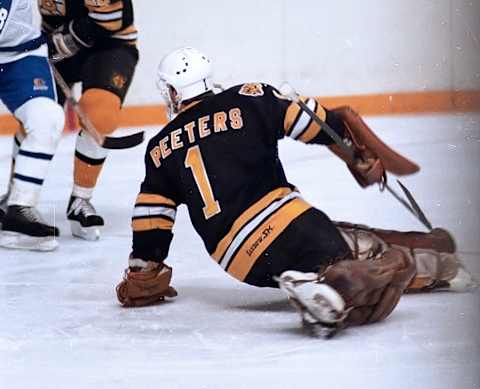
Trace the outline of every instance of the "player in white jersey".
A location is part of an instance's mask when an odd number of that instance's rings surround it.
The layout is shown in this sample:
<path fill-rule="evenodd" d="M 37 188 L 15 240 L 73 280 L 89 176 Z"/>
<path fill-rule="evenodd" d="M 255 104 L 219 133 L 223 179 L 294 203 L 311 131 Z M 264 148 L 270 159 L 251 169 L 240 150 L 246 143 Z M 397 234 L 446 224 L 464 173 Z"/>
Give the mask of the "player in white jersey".
<path fill-rule="evenodd" d="M 63 109 L 58 105 L 55 87 L 48 59 L 48 51 L 45 37 L 41 32 L 37 0 L 0 0 L 0 99 L 21 124 L 21 129 L 15 133 L 12 157 L 12 168 L 7 193 L 0 198 L 0 247 L 50 251 L 58 246 L 54 238 L 59 235 L 58 229 L 45 223 L 36 208 L 42 185 L 62 132 L 64 121 Z"/>

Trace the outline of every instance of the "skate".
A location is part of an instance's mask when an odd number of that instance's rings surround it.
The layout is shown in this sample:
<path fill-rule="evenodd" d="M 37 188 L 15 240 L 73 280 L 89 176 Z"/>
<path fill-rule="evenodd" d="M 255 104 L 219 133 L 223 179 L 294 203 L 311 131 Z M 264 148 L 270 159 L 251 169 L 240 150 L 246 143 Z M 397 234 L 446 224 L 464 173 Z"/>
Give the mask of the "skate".
<path fill-rule="evenodd" d="M 59 236 L 59 231 L 56 227 L 47 225 L 43 220 L 39 212 L 33 207 L 28 207 L 13 205 L 8 207 L 3 220 L 2 229 L 0 236 L 0 246 L 5 248 L 38 251 L 53 251 L 58 247 L 58 243 L 55 238 Z"/>
<path fill-rule="evenodd" d="M 104 225 L 104 221 L 102 217 L 97 214 L 95 209 L 88 199 L 78 198 L 80 197 L 71 196 L 67 211 L 67 218 L 70 220 L 72 235 L 79 238 L 90 241 L 94 241 L 100 239 L 100 227 Z"/>
<path fill-rule="evenodd" d="M 303 327 L 315 337 L 330 338 L 336 334 L 342 327 L 342 323 L 348 314 L 349 311 L 345 309 L 345 303 L 342 297 L 331 287 L 319 281 L 318 273 L 305 273 L 297 271 L 285 271 L 280 277 L 276 277 L 276 280 L 279 284 L 280 289 L 286 293 L 292 306 L 298 310 L 301 316 Z"/>

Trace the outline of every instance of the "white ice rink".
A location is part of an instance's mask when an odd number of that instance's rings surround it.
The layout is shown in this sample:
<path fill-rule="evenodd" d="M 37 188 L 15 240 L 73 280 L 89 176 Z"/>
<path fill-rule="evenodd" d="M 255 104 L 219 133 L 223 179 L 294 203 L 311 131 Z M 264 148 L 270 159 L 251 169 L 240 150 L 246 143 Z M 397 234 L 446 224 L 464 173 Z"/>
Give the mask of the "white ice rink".
<path fill-rule="evenodd" d="M 73 136 L 63 138 L 42 196 L 41 208 L 48 221 L 54 218 L 62 231 L 59 250 L 53 253 L 31 253 L 0 250 L 0 389 L 124 388 L 261 389 L 303 388 L 335 389 L 339 388 L 480 389 L 480 295 L 443 293 L 405 296 L 387 321 L 365 327 L 348 329 L 329 341 L 307 337 L 301 330 L 299 318 L 279 291 L 245 286 L 229 277 L 210 259 L 190 225 L 184 208 L 178 214 L 169 263 L 174 269 L 173 284 L 180 294 L 175 301 L 142 309 L 122 309 L 117 303 L 114 289 L 125 267 L 130 245 L 130 215 L 143 173 L 143 146 L 128 151 L 112 152 L 100 180 L 94 204 L 107 221 L 102 240 L 92 243 L 71 238 L 65 214 L 72 178 Z M 421 173 L 403 180 L 434 225 L 450 229 L 456 235 L 461 256 L 476 276 L 480 277 L 480 115 L 461 114 L 411 117 L 371 118 L 367 121 L 389 143 L 421 165 Z M 344 165 L 323 148 L 282 140 L 281 153 L 289 180 L 300 188 L 305 198 L 335 219 L 359 222 L 382 227 L 402 229 L 422 229 L 421 225 L 386 193 L 379 193 L 375 187 L 364 191 L 358 187 Z M 4 190 L 10 163 L 11 139 L 2 137 L 0 141 L 0 185 Z"/>

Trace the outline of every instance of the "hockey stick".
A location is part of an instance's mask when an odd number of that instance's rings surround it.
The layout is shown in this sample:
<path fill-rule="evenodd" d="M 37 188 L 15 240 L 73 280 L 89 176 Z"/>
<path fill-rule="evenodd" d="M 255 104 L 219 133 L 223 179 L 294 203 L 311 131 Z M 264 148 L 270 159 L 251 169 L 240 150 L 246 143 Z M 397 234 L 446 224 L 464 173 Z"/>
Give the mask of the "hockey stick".
<path fill-rule="evenodd" d="M 69 101 L 83 126 L 83 129 L 90 134 L 99 145 L 107 149 L 125 149 L 134 147 L 142 143 L 144 139 L 144 130 L 130 135 L 119 137 L 113 137 L 105 136 L 99 133 L 89 118 L 81 108 L 79 103 L 75 98 L 70 88 L 54 65 L 50 64 L 56 81 L 68 101 Z"/>
<path fill-rule="evenodd" d="M 285 90 L 281 93 L 285 98 L 298 104 L 302 110 L 308 114 L 314 122 L 318 124 L 322 130 L 326 132 L 332 139 L 346 154 L 354 163 L 357 160 L 354 149 L 349 145 L 325 122 L 300 99 L 300 96 L 290 84 L 284 83 L 282 89 Z M 383 187 L 413 215 L 430 231 L 432 230 L 432 226 L 409 190 L 398 180 L 397 181 L 405 194 L 409 202 L 405 201 L 394 189 L 389 186 L 385 178 L 385 182 L 380 184 L 380 190 L 383 191 Z"/>

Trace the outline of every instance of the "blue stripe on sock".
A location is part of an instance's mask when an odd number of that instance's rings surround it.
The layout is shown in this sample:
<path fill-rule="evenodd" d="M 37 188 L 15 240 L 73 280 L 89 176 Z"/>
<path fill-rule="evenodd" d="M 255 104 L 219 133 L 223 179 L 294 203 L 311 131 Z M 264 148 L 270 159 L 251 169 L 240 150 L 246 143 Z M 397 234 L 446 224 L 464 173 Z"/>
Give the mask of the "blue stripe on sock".
<path fill-rule="evenodd" d="M 53 157 L 53 155 L 42 153 L 33 152 L 27 151 L 20 149 L 19 151 L 19 155 L 21 155 L 32 158 L 44 160 L 51 160 Z"/>
<path fill-rule="evenodd" d="M 42 185 L 44 181 L 43 179 L 34 178 L 34 177 L 25 176 L 15 173 L 14 175 L 14 179 L 16 179 L 27 182 L 39 185 Z"/>

